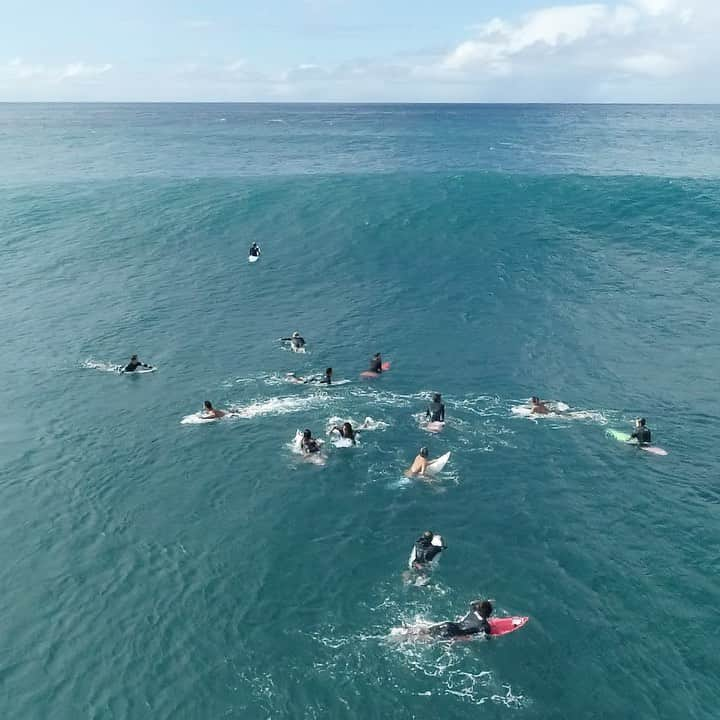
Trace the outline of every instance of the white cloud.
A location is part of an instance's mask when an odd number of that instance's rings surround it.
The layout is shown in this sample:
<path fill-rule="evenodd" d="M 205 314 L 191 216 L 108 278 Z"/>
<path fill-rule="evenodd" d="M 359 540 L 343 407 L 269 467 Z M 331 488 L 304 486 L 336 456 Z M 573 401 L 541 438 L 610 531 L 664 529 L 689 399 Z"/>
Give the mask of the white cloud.
<path fill-rule="evenodd" d="M 634 55 L 623 58 L 619 61 L 619 67 L 627 72 L 654 77 L 666 77 L 674 74 L 680 69 L 681 65 L 677 59 L 668 57 L 660 53 L 644 53 L 646 54 Z"/>
<path fill-rule="evenodd" d="M 4 66 L 0 66 L 0 77 L 5 76 L 11 80 L 26 80 L 33 79 L 50 83 L 86 79 L 94 79 L 110 71 L 113 66 L 108 63 L 97 65 L 87 64 L 83 62 L 74 62 L 59 66 L 49 66 L 42 64 L 25 63 L 21 58 L 14 58 Z"/>

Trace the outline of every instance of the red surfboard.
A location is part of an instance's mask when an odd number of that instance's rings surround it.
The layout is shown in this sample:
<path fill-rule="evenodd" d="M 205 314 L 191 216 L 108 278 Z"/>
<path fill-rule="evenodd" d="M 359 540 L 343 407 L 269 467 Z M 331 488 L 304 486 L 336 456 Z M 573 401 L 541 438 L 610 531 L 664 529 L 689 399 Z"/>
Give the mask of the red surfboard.
<path fill-rule="evenodd" d="M 377 373 L 370 371 L 365 371 L 361 373 L 360 372 L 360 376 L 366 378 L 374 378 L 378 377 L 382 373 Z M 384 372 L 390 371 L 391 363 L 386 361 L 387 362 L 383 362 L 381 366 Z"/>
<path fill-rule="evenodd" d="M 512 616 L 510 617 L 491 617 L 488 622 L 489 622 L 491 629 L 491 636 L 497 636 L 507 634 L 516 630 L 524 626 L 530 618 L 526 616 Z"/>

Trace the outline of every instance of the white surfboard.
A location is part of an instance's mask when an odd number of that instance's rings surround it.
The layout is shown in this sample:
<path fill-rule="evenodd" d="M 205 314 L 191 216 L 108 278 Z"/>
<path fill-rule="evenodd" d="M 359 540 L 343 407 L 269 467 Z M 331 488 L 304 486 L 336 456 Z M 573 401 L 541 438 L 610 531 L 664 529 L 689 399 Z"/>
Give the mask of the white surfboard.
<path fill-rule="evenodd" d="M 426 467 L 425 474 L 434 475 L 438 474 L 442 471 L 449 460 L 452 452 L 447 452 L 447 453 L 429 462 Z"/>

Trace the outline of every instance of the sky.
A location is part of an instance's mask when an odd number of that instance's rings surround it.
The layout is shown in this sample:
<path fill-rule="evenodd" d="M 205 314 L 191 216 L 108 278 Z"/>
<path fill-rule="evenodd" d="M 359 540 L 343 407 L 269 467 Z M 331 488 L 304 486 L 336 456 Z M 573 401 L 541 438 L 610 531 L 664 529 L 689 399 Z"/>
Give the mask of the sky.
<path fill-rule="evenodd" d="M 122 3 L 88 3 L 77 0 L 26 0 L 5 6 L 0 25 L 0 101 L 152 101 L 467 102 L 720 102 L 720 0 L 629 0 L 567 4 L 536 0 L 205 0 L 126 0 Z"/>

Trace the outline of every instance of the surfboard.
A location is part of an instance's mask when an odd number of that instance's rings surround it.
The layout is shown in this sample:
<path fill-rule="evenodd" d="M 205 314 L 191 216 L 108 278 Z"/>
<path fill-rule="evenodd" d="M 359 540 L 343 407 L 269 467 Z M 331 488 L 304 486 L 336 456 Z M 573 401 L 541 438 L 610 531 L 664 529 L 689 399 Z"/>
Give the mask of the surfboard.
<path fill-rule="evenodd" d="M 504 635 L 516 631 L 525 625 L 530 618 L 526 616 L 512 616 L 510 617 L 491 617 L 488 621 L 491 628 L 491 636 L 497 636 Z"/>
<path fill-rule="evenodd" d="M 376 378 L 382 374 L 367 370 L 361 373 L 360 372 L 360 376 L 366 378 Z M 389 371 L 391 367 L 391 363 L 386 361 L 382 363 L 381 367 L 382 367 L 383 372 Z"/>
<path fill-rule="evenodd" d="M 445 427 L 445 423 L 440 421 L 429 421 L 423 426 L 426 431 L 433 433 L 438 433 L 442 431 Z"/>
<path fill-rule="evenodd" d="M 215 422 L 221 419 L 216 417 L 208 417 L 201 413 L 195 413 L 186 416 L 181 420 L 181 424 L 203 424 Z"/>
<path fill-rule="evenodd" d="M 425 474 L 434 475 L 439 473 L 442 471 L 449 460 L 452 452 L 447 452 L 447 453 L 429 462 L 425 470 Z"/>
<path fill-rule="evenodd" d="M 250 263 L 254 263 L 258 261 L 259 260 L 259 256 L 255 256 L 251 255 L 249 256 L 248 257 L 248 262 Z"/>
<path fill-rule="evenodd" d="M 122 366 L 119 370 L 120 374 L 127 375 L 132 375 L 147 374 L 155 372 L 158 369 L 154 366 L 150 368 L 143 368 L 139 367 L 133 371 L 123 371 Z"/>
<path fill-rule="evenodd" d="M 629 444 L 638 445 L 631 436 L 630 434 L 619 430 L 609 429 L 606 432 L 609 436 L 616 440 Z M 668 455 L 668 452 L 662 448 L 654 445 L 640 445 L 640 449 L 646 452 L 660 456 L 664 456 Z"/>

